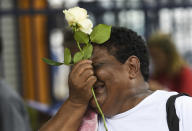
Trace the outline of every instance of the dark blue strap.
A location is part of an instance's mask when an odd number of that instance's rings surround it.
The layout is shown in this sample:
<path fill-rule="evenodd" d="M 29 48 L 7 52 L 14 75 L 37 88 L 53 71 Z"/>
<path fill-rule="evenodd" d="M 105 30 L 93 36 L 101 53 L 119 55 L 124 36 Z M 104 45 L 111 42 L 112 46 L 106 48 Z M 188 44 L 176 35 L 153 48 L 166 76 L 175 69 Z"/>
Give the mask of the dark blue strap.
<path fill-rule="evenodd" d="M 179 93 L 181 94 L 174 95 L 170 97 L 169 98 L 167 101 L 166 106 L 167 118 L 167 122 L 169 129 L 169 131 L 179 131 L 179 119 L 176 113 L 175 105 L 175 101 L 177 97 L 184 96 L 188 96 L 188 95 L 184 93 Z"/>

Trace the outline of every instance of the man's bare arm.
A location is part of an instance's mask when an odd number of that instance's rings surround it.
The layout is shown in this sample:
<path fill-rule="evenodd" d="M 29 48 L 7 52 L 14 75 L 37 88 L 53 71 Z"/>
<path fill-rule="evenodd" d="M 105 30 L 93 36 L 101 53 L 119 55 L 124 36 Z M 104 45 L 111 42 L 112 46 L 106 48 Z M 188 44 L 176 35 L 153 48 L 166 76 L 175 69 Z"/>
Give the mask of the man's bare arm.
<path fill-rule="evenodd" d="M 73 68 L 69 75 L 69 96 L 68 100 L 64 103 L 55 116 L 46 123 L 40 130 L 41 131 L 77 131 L 82 121 L 82 119 L 87 109 L 90 98 L 91 100 L 92 95 L 91 88 L 97 80 L 93 70 L 92 63 L 92 61 L 88 60 L 83 60 L 76 64 Z"/>
<path fill-rule="evenodd" d="M 67 100 L 62 106 L 55 116 L 46 123 L 40 130 L 41 131 L 77 131 L 81 123 L 83 116 L 86 111 L 87 107 L 86 105 L 78 104 L 74 103 L 69 100 Z"/>

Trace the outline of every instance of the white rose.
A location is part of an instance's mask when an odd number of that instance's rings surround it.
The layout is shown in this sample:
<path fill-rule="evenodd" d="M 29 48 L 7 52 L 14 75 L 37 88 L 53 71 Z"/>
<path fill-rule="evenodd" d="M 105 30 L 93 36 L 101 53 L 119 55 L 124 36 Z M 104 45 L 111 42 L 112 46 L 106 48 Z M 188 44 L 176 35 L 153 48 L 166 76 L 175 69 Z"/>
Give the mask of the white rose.
<path fill-rule="evenodd" d="M 92 31 L 93 24 L 92 24 L 91 20 L 86 17 L 88 17 L 87 12 L 85 9 L 79 7 L 76 7 L 72 8 L 68 10 L 64 10 L 63 12 L 65 15 L 65 17 L 69 25 L 72 26 L 78 25 L 78 29 L 87 34 L 90 34 Z"/>
<path fill-rule="evenodd" d="M 85 19 L 88 17 L 87 12 L 85 9 L 79 7 L 75 7 L 73 8 L 72 8 L 68 10 L 64 10 L 63 12 L 65 15 L 65 17 L 67 21 L 69 24 L 70 25 L 74 24 L 75 23 L 79 23 L 77 22 Z"/>
<path fill-rule="evenodd" d="M 93 25 L 90 19 L 85 19 L 83 20 L 78 22 L 78 25 L 81 27 L 79 29 L 83 32 L 87 34 L 90 34 L 92 31 Z"/>

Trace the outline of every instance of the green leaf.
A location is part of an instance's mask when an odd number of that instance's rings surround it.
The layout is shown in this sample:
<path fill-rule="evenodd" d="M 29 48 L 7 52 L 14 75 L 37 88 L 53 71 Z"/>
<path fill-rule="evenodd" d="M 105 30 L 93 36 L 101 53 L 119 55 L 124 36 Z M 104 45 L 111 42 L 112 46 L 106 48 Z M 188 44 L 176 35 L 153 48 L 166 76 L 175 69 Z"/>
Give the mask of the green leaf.
<path fill-rule="evenodd" d="M 105 42 L 110 38 L 111 30 L 111 26 L 109 26 L 104 24 L 100 24 L 96 26 L 95 26 L 90 36 L 91 42 L 98 43 L 96 44 L 101 44 Z"/>
<path fill-rule="evenodd" d="M 74 35 L 75 40 L 80 43 L 85 43 L 85 44 L 89 42 L 89 38 L 88 35 L 80 31 L 76 31 Z"/>
<path fill-rule="evenodd" d="M 81 52 L 77 52 L 77 54 L 76 52 L 73 58 L 73 62 L 76 63 L 82 60 L 83 58 L 83 54 Z"/>
<path fill-rule="evenodd" d="M 90 44 L 89 44 L 83 48 L 84 55 L 84 59 L 89 59 L 91 57 L 93 49 L 93 46 Z"/>
<path fill-rule="evenodd" d="M 43 61 L 49 65 L 55 66 L 59 66 L 63 64 L 65 63 L 63 63 L 57 62 L 46 58 L 42 58 Z"/>
<path fill-rule="evenodd" d="M 65 48 L 64 53 L 64 62 L 67 66 L 68 65 L 71 63 L 71 53 L 69 49 L 67 48 Z"/>

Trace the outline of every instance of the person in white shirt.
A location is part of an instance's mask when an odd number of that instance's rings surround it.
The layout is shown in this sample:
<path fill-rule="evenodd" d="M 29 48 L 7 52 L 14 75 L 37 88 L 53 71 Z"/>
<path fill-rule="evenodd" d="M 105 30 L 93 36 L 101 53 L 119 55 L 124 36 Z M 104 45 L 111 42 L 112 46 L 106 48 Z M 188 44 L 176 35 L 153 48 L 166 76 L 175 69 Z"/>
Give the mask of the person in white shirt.
<path fill-rule="evenodd" d="M 90 60 L 85 60 L 81 61 L 75 65 L 69 75 L 69 97 L 54 117 L 47 122 L 39 131 L 77 131 L 81 125 L 86 112 L 89 107 L 98 112 L 96 105 L 91 92 L 91 87 L 94 87 L 97 99 L 106 118 L 106 122 L 108 131 L 169 131 L 167 120 L 166 104 L 169 97 L 178 93 L 176 92 L 157 91 L 153 92 L 149 90 L 148 80 L 149 74 L 149 64 L 148 51 L 144 40 L 132 30 L 120 27 L 112 27 L 110 39 L 102 45 L 93 44 L 94 46 L 93 54 Z M 192 121 L 192 98 L 187 96 L 178 97 L 175 102 L 176 114 L 179 119 L 179 125 L 180 131 L 192 131 L 191 123 Z M 91 129 L 87 128 L 87 131 L 105 131 L 102 119 L 99 118 L 98 125 L 98 129 Z M 177 123 L 173 123 L 174 126 L 177 126 Z"/>
<path fill-rule="evenodd" d="M 167 123 L 166 114 L 167 116 L 166 107 L 166 103 L 168 98 L 173 95 L 177 94 L 177 92 L 170 92 L 158 90 L 153 93 L 140 102 L 140 103 L 133 108 L 125 112 L 116 115 L 106 119 L 106 123 L 109 131 L 161 131 L 169 131 Z M 191 98 L 186 96 L 182 96 L 182 97 L 177 98 L 175 104 L 176 109 L 176 113 L 179 118 L 179 131 L 192 131 L 192 125 L 191 127 L 192 117 L 192 102 Z M 99 127 L 98 131 L 105 131 L 104 124 L 103 126 L 102 118 L 99 122 Z"/>

